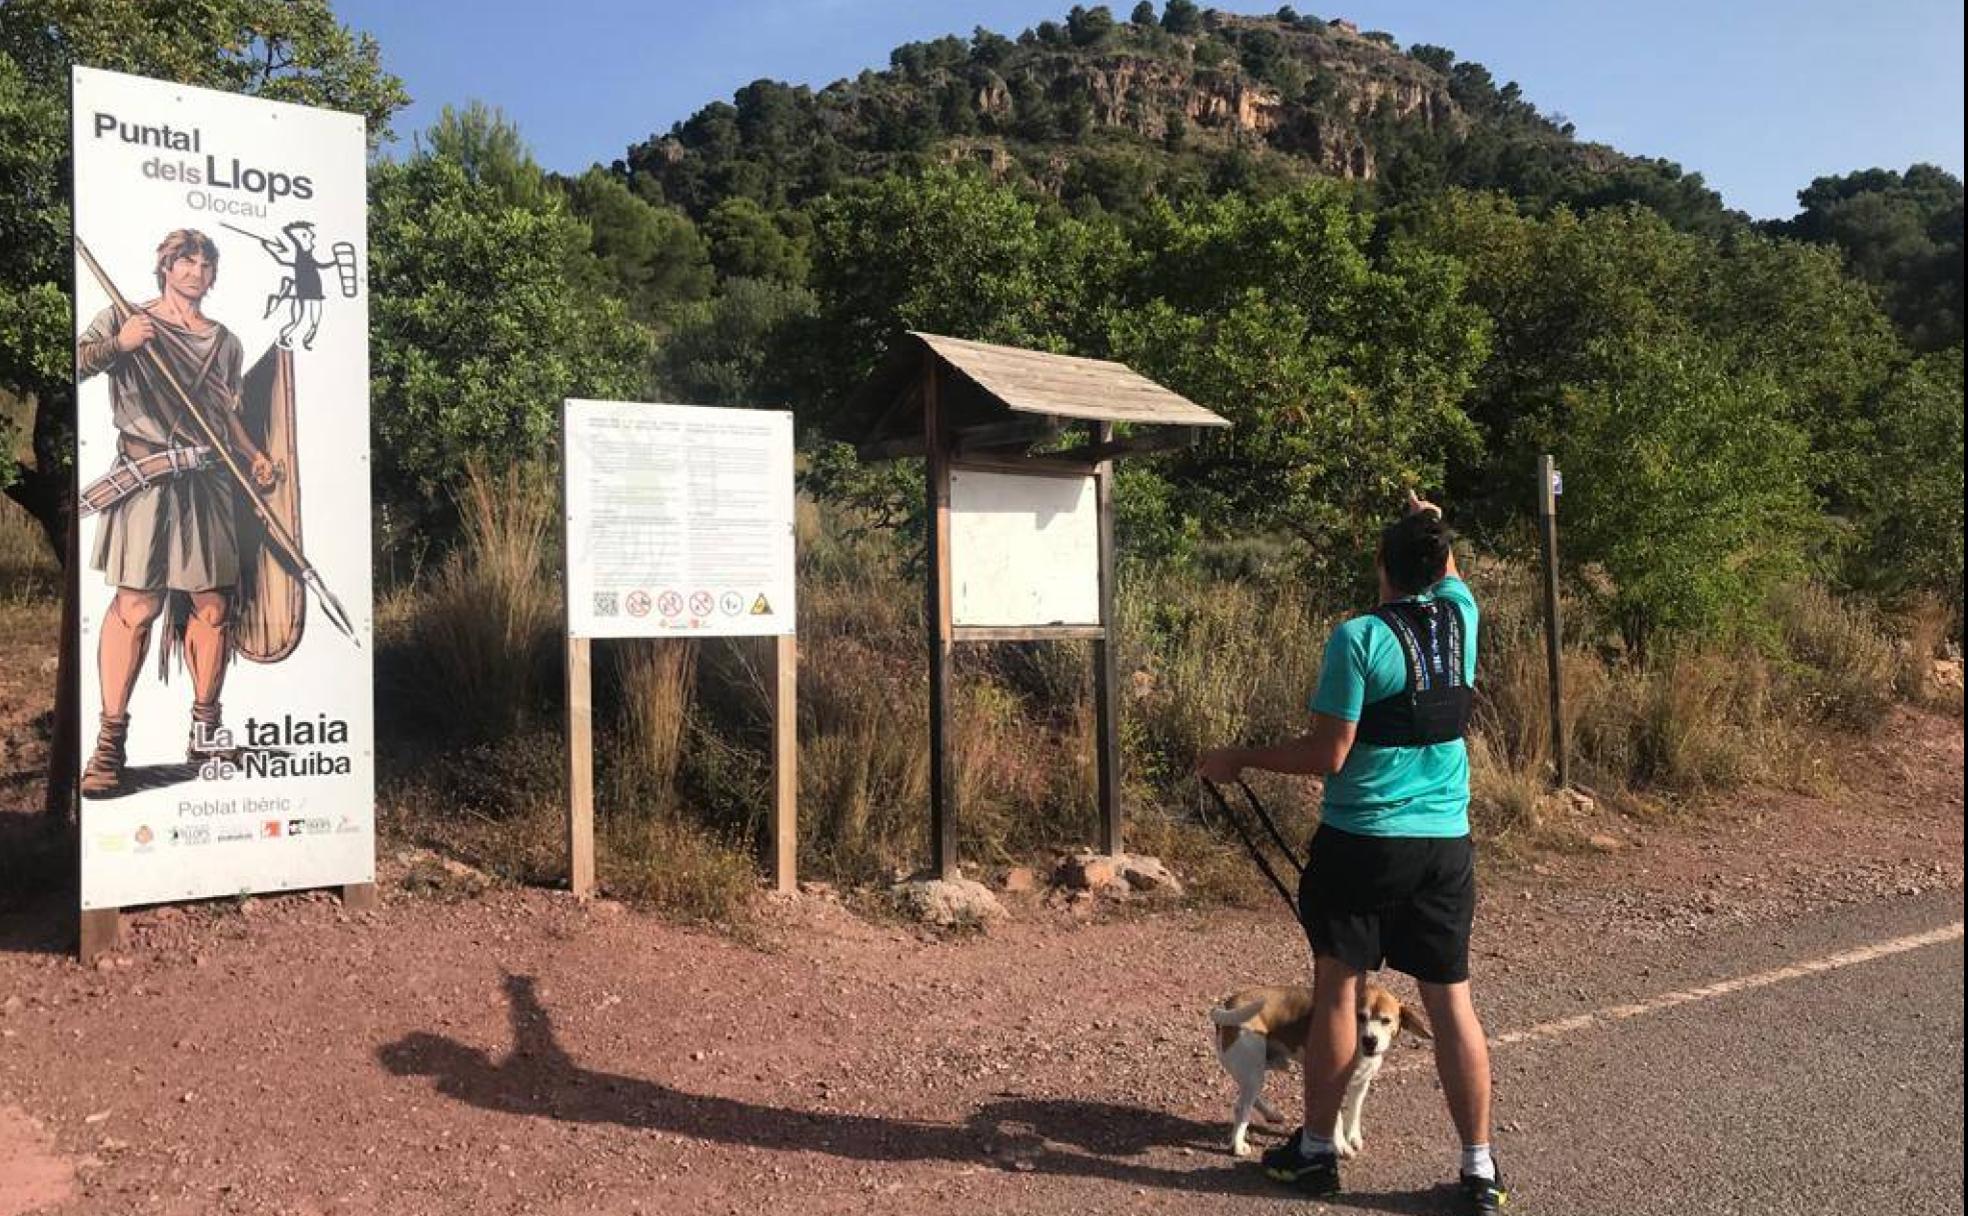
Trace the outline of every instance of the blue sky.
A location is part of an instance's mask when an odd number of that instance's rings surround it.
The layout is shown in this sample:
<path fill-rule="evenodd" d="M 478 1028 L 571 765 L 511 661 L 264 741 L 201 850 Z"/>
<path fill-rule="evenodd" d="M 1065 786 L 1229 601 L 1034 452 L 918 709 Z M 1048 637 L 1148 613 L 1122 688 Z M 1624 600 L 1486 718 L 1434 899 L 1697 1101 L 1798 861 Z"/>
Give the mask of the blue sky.
<path fill-rule="evenodd" d="M 1590 0 L 1376 0 L 1320 0 L 1297 8 L 1389 31 L 1404 43 L 1433 42 L 1488 65 L 1499 80 L 1516 79 L 1535 104 L 1574 120 L 1580 136 L 1698 169 L 1731 205 L 1763 218 L 1793 213 L 1796 192 L 1817 175 L 1926 161 L 1963 173 L 1963 7 L 1960 0 L 1659 0 L 1647 4 Z M 387 66 L 403 77 L 416 102 L 396 124 L 401 137 L 428 124 L 444 104 L 479 99 L 498 106 L 517 121 L 544 166 L 571 171 L 619 157 L 628 146 L 760 77 L 817 85 L 884 65 L 894 45 L 984 26 L 1008 35 L 1066 12 L 1071 0 L 640 0 L 478 0 L 470 5 L 402 0 L 337 0 L 342 20 L 379 37 Z M 1239 12 L 1274 12 L 1278 2 L 1206 1 L 1204 6 Z M 1124 17 L 1133 0 L 1110 6 Z"/>

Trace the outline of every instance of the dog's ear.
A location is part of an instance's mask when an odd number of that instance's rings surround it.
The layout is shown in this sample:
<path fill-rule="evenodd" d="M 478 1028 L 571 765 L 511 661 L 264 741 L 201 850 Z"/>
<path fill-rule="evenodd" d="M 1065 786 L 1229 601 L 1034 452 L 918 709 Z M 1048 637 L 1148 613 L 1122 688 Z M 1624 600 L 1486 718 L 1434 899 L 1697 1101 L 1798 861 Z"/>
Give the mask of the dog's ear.
<path fill-rule="evenodd" d="M 1402 1027 L 1421 1039 L 1432 1040 L 1433 1036 L 1427 1024 L 1416 1010 L 1404 1003 L 1401 1007 L 1399 1021 Z"/>

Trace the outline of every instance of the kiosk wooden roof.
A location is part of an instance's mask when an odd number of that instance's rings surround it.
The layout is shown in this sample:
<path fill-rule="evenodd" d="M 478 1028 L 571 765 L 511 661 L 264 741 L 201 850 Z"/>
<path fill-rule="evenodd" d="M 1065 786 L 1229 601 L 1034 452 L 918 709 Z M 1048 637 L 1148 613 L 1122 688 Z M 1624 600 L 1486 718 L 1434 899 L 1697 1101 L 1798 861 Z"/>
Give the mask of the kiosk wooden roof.
<path fill-rule="evenodd" d="M 1092 463 L 1133 452 L 1158 450 L 1193 442 L 1203 430 L 1227 427 L 1230 422 L 1120 363 L 1013 348 L 912 331 L 894 346 L 880 368 L 851 400 L 838 426 L 842 438 L 859 443 L 863 456 L 872 459 L 925 454 L 924 384 L 927 367 L 936 370 L 939 426 L 960 457 L 967 452 L 1020 447 L 1054 437 L 1073 424 L 1146 424 L 1179 429 L 1172 433 L 1135 435 L 1048 456 Z"/>

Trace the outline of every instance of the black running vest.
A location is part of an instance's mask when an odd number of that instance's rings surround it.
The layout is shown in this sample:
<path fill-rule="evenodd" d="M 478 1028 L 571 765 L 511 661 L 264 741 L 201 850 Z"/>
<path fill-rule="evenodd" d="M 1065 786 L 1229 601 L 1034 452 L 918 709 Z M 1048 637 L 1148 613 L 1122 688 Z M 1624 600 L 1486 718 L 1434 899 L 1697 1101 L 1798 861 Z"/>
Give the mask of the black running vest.
<path fill-rule="evenodd" d="M 1379 606 L 1374 615 L 1393 632 L 1405 655 L 1408 685 L 1401 693 L 1365 705 L 1357 727 L 1356 742 L 1380 747 L 1421 747 L 1458 740 L 1466 736 L 1474 694 L 1465 677 L 1465 641 L 1462 615 L 1450 602 L 1404 600 Z"/>

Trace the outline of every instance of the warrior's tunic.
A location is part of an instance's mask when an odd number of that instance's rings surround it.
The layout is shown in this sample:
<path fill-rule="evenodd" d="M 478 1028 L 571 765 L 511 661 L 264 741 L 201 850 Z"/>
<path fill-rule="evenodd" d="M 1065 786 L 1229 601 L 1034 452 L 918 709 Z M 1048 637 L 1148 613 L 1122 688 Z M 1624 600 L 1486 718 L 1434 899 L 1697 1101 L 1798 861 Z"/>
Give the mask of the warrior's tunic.
<path fill-rule="evenodd" d="M 103 511 L 91 562 L 111 586 L 147 591 L 201 591 L 235 586 L 239 576 L 234 489 L 223 469 L 212 468 L 161 477 Z M 123 453 L 137 455 L 169 447 L 210 447 L 210 439 L 183 413 L 175 395 L 142 352 L 117 352 L 113 341 L 120 324 L 112 308 L 98 314 L 78 342 L 78 365 L 83 378 L 107 371 L 113 419 Z M 239 405 L 244 350 L 237 337 L 216 321 L 196 332 L 151 315 L 157 332 L 150 344 L 226 443 L 230 438 L 227 421 Z"/>

